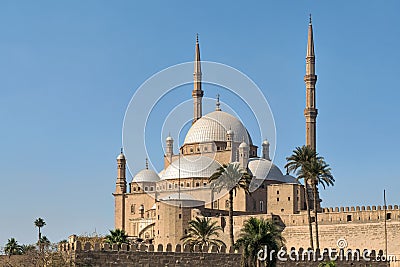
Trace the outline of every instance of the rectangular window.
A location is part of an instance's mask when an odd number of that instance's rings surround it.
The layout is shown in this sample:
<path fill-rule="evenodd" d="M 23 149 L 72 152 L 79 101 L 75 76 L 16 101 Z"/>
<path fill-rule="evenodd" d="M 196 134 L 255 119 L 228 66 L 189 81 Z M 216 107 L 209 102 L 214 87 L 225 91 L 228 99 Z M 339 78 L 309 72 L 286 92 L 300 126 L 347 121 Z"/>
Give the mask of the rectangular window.
<path fill-rule="evenodd" d="M 260 211 L 264 211 L 264 201 L 260 201 Z"/>
<path fill-rule="evenodd" d="M 217 200 L 213 202 L 213 208 L 218 209 L 218 200 Z"/>
<path fill-rule="evenodd" d="M 182 215 L 180 214 L 178 216 L 180 220 L 182 217 Z"/>

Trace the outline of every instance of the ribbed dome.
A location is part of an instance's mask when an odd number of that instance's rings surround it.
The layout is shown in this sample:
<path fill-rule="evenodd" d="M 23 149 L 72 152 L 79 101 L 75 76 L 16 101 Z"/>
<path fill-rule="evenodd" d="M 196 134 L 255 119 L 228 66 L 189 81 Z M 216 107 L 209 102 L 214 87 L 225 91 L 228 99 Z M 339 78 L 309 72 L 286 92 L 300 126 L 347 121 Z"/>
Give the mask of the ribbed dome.
<path fill-rule="evenodd" d="M 277 181 L 284 183 L 286 182 L 285 176 L 282 173 L 279 168 L 270 161 L 262 158 L 249 158 L 248 168 L 252 174 L 254 179 L 263 179 Z"/>
<path fill-rule="evenodd" d="M 135 175 L 132 181 L 135 182 L 157 182 L 161 179 L 160 178 L 156 172 L 152 170 L 146 169 L 144 169 Z"/>
<path fill-rule="evenodd" d="M 201 178 L 207 178 L 211 176 L 221 165 L 216 161 L 211 158 L 204 156 L 198 156 L 195 155 L 191 156 L 182 156 L 179 164 L 179 159 L 174 160 L 165 170 L 161 177 L 162 180 L 169 179 L 179 179 L 179 168 L 180 170 L 180 178 L 194 178 L 192 177 Z"/>
<path fill-rule="evenodd" d="M 240 120 L 228 113 L 221 111 L 215 111 L 205 115 L 195 122 L 189 130 L 185 138 L 184 142 L 185 144 L 194 143 L 208 142 L 213 141 L 226 141 L 226 137 L 227 131 L 231 130 L 234 134 L 233 139 L 234 142 L 240 142 L 244 141 L 248 144 L 252 144 L 251 138 L 247 130 L 243 125 Z"/>

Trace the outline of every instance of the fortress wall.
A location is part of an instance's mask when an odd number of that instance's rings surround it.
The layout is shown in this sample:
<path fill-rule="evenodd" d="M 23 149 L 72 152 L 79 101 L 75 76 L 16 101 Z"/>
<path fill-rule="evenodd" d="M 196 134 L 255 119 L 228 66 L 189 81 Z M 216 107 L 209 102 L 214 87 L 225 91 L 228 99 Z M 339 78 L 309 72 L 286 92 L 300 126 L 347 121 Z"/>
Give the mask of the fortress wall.
<path fill-rule="evenodd" d="M 347 243 L 347 248 L 352 249 L 362 248 L 379 251 L 385 249 L 384 212 L 382 208 L 375 207 L 365 208 L 365 210 L 359 209 L 355 206 L 353 212 L 351 206 L 347 209 L 343 207 L 344 212 L 326 212 L 318 214 L 319 227 L 320 247 L 329 248 L 338 248 L 337 244 L 339 239 L 344 239 Z M 289 215 L 277 215 L 265 214 L 234 216 L 234 235 L 237 240 L 243 223 L 251 217 L 269 219 L 284 225 L 283 237 L 287 240 L 285 243 L 287 247 L 302 247 L 307 248 L 310 246 L 307 213 Z M 400 259 L 400 212 L 397 206 L 392 207 L 388 206 L 388 214 L 391 213 L 391 219 L 387 221 L 388 254 L 395 255 Z M 228 233 L 229 225 L 229 219 L 224 232 L 220 238 L 227 244 L 229 244 L 229 237 Z M 347 221 L 347 215 L 352 215 L 352 221 Z M 314 235 L 315 233 L 315 227 L 313 226 Z"/>
<path fill-rule="evenodd" d="M 318 213 L 318 220 L 319 224 L 336 224 L 361 223 L 366 223 L 385 222 L 385 214 L 384 207 L 380 206 L 356 206 L 354 207 L 346 207 L 324 208 L 322 213 Z M 279 214 L 282 219 L 283 223 L 287 226 L 301 226 L 308 223 L 307 215 L 306 211 L 302 211 L 301 213 L 297 214 L 291 214 L 287 215 L 283 214 Z M 387 208 L 387 222 L 400 222 L 400 211 L 398 205 L 388 205 Z M 311 215 L 313 218 L 313 211 Z"/>
<path fill-rule="evenodd" d="M 92 246 L 89 242 L 83 245 L 79 241 L 72 243 L 61 244 L 58 249 L 73 266 L 91 266 L 95 267 L 99 266 L 140 266 L 144 267 L 175 266 L 185 267 L 198 266 L 204 266 L 239 267 L 241 259 L 241 251 L 234 251 L 225 247 L 219 247 L 213 246 L 209 248 L 205 246 L 201 248 L 197 245 L 191 252 L 189 247 L 178 244 L 175 246 L 168 244 L 164 246 L 160 244 L 156 248 L 152 245 L 129 245 L 123 244 L 119 250 L 117 244 L 111 247 L 107 244 L 95 244 Z M 315 259 L 311 256 L 309 261 L 307 254 L 302 257 L 304 250 L 301 248 L 297 250 L 292 250 L 298 255 L 298 259 L 295 255 L 292 259 L 286 257 L 288 261 L 277 261 L 277 267 L 290 267 L 294 266 L 303 267 L 317 267 L 322 260 L 328 260 L 328 253 L 321 255 L 317 253 Z M 349 261 L 339 258 L 336 262 L 338 267 L 362 266 L 381 267 L 385 267 L 390 266 L 386 263 L 374 261 L 367 262 L 360 258 L 360 261 Z M 372 259 L 377 255 L 382 255 L 382 252 L 371 251 L 370 255 Z M 264 264 L 259 265 L 264 267 Z"/>
<path fill-rule="evenodd" d="M 385 243 L 384 222 L 355 223 L 341 223 L 323 224 L 319 225 L 320 247 L 331 248 L 338 248 L 338 240 L 345 240 L 341 242 L 347 243 L 347 248 L 351 249 L 364 248 L 371 250 L 385 250 Z M 301 226 L 289 226 L 284 229 L 283 234 L 286 240 L 286 244 L 290 247 L 293 243 L 296 246 L 309 247 L 309 234 L 308 225 Z M 400 259 L 400 221 L 392 221 L 387 223 L 388 243 L 388 254 L 395 255 Z M 315 231 L 314 226 L 312 231 Z"/>

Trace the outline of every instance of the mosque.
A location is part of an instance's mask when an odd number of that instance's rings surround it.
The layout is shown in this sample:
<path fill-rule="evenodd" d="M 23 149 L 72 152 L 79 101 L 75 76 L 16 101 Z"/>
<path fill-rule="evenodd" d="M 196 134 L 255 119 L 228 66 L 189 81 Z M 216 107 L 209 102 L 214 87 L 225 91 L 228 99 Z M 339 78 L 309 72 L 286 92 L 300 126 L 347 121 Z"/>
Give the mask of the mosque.
<path fill-rule="evenodd" d="M 222 238 L 228 245 L 228 219 L 229 201 L 226 192 L 215 192 L 208 182 L 209 177 L 223 164 L 234 163 L 247 170 L 252 176 L 253 191 L 250 195 L 239 189 L 234 199 L 234 232 L 236 237 L 244 221 L 251 216 L 265 217 L 281 223 L 284 227 L 283 235 L 288 243 L 298 247 L 307 247 L 309 242 L 305 198 L 305 187 L 292 176 L 285 174 L 271 160 L 269 150 L 269 142 L 265 140 L 253 140 L 245 126 L 238 118 L 222 110 L 217 99 L 215 110 L 207 114 L 202 115 L 202 104 L 203 92 L 199 42 L 197 38 L 195 49 L 193 100 L 193 123 L 179 149 L 179 153 L 174 153 L 174 140 L 169 135 L 165 141 L 164 169 L 159 173 L 146 167 L 137 173 L 128 184 L 126 177 L 126 158 L 122 151 L 117 158 L 117 177 L 114 195 L 115 203 L 115 228 L 124 229 L 131 238 L 155 244 L 178 244 L 189 227 L 188 222 L 198 216 L 206 216 L 217 221 L 223 230 Z M 322 247 L 336 247 L 338 239 L 345 240 L 348 247 L 359 248 L 381 249 L 385 246 L 379 236 L 384 219 L 391 227 L 393 242 L 400 237 L 400 210 L 396 205 L 387 207 L 390 213 L 385 214 L 380 206 L 362 207 L 319 208 L 320 240 Z M 313 27 L 310 19 L 308 30 L 308 37 L 306 59 L 306 73 L 304 77 L 306 88 L 306 106 L 304 110 L 306 125 L 306 145 L 316 149 L 316 120 L 317 116 L 315 87 L 316 83 Z M 400 254 L 400 245 L 389 249 L 390 253 Z M 362 236 L 353 230 L 363 228 Z M 259 145 L 262 153 L 258 154 Z"/>
<path fill-rule="evenodd" d="M 270 160 L 269 149 L 270 144 L 267 140 L 261 141 L 262 154 L 258 155 L 258 146 L 253 141 L 247 129 L 239 119 L 221 109 L 217 98 L 215 111 L 202 115 L 202 98 L 204 94 L 202 87 L 202 77 L 199 42 L 197 37 L 195 49 L 194 76 L 194 87 L 192 93 L 194 112 L 192 125 L 186 136 L 178 154 L 174 154 L 174 140 L 169 135 L 166 139 L 166 148 L 164 158 L 164 168 L 159 174 L 149 168 L 146 162 L 146 168 L 136 174 L 128 185 L 126 179 L 126 160 L 123 152 L 117 157 L 118 167 L 118 175 L 115 194 L 115 227 L 125 230 L 129 236 L 157 243 L 163 241 L 177 243 L 187 229 L 187 223 L 192 217 L 193 210 L 206 214 L 224 217 L 229 209 L 229 202 L 226 192 L 216 192 L 210 186 L 208 179 L 222 164 L 235 163 L 252 175 L 252 185 L 256 189 L 250 194 L 246 194 L 243 190 L 239 190 L 234 200 L 234 211 L 238 214 L 267 214 L 272 212 L 297 213 L 305 209 L 304 188 L 294 177 L 284 173 Z M 305 113 L 307 120 L 307 139 L 315 147 L 315 118 L 317 113 L 314 105 L 316 76 L 314 72 L 314 56 L 312 27 L 310 23 L 307 58 L 307 74 L 305 78 L 307 86 L 307 106 Z M 274 198 L 268 192 L 269 187 L 281 187 L 281 199 Z M 178 213 L 175 219 L 173 213 Z M 282 192 L 291 192 L 286 194 Z"/>

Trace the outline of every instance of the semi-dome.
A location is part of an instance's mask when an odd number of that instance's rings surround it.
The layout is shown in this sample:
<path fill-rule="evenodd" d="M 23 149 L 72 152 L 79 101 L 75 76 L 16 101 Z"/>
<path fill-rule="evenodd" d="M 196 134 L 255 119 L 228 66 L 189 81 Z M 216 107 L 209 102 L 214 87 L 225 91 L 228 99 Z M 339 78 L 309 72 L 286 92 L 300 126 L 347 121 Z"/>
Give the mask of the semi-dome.
<path fill-rule="evenodd" d="M 205 115 L 198 120 L 192 125 L 187 134 L 184 141 L 185 144 L 196 143 L 208 142 L 213 141 L 227 141 L 226 138 L 227 133 L 230 129 L 233 133 L 233 141 L 239 143 L 243 141 L 248 144 L 252 144 L 251 138 L 247 130 L 239 119 L 228 113 L 221 111 L 217 110 L 217 111 L 212 112 Z"/>
<path fill-rule="evenodd" d="M 185 193 L 174 193 L 172 194 L 167 196 L 160 199 L 161 200 L 180 200 L 178 199 L 183 200 L 195 200 L 195 199 L 192 195 Z"/>
<path fill-rule="evenodd" d="M 191 156 L 181 156 L 180 160 L 176 159 L 167 167 L 161 177 L 162 180 L 170 179 L 187 178 L 207 178 L 211 176 L 221 165 L 216 161 L 209 157 L 203 156 L 189 155 Z"/>
<path fill-rule="evenodd" d="M 156 172 L 152 170 L 146 169 L 144 169 L 135 175 L 132 181 L 135 182 L 157 182 L 161 179 L 160 178 Z"/>
<path fill-rule="evenodd" d="M 285 177 L 277 166 L 270 161 L 262 158 L 250 158 L 248 164 L 248 168 L 255 179 L 264 179 L 268 180 L 277 181 L 284 183 L 286 182 Z"/>
<path fill-rule="evenodd" d="M 288 174 L 284 175 L 284 177 L 285 183 L 300 184 L 298 180 L 294 177 Z"/>

